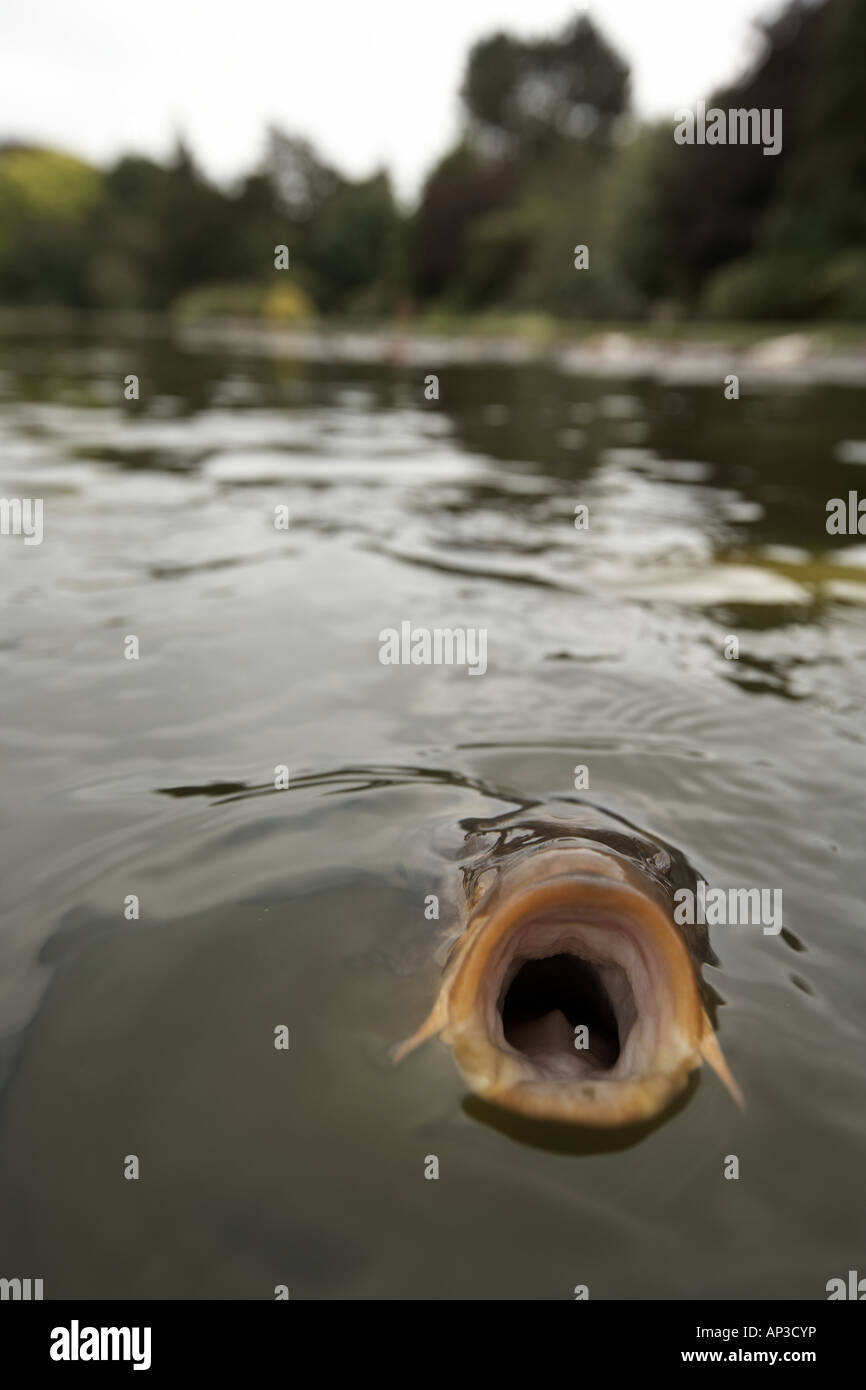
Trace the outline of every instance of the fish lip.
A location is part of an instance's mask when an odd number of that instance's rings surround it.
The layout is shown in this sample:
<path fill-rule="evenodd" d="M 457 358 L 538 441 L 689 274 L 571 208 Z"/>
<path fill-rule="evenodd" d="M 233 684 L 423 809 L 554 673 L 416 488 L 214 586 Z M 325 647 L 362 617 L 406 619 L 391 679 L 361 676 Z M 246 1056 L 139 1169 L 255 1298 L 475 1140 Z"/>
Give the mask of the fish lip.
<path fill-rule="evenodd" d="M 461 1071 L 477 1093 L 488 1100 L 527 1115 L 593 1125 L 623 1124 L 657 1115 L 685 1087 L 690 1071 L 699 1066 L 703 1016 L 695 972 L 684 942 L 655 892 L 648 891 L 620 866 L 613 866 L 610 873 L 565 872 L 535 879 L 508 893 L 502 884 L 457 969 L 450 991 L 449 1024 L 446 1035 Z M 573 1080 L 555 1077 L 507 1042 L 502 1017 L 502 1003 L 522 964 L 507 978 L 513 963 L 545 958 L 552 954 L 572 954 L 586 963 L 612 962 L 625 970 L 636 1012 L 632 1028 L 612 1068 L 581 1074 L 576 1067 Z M 551 941 L 571 942 L 571 950 L 546 950 Z"/>

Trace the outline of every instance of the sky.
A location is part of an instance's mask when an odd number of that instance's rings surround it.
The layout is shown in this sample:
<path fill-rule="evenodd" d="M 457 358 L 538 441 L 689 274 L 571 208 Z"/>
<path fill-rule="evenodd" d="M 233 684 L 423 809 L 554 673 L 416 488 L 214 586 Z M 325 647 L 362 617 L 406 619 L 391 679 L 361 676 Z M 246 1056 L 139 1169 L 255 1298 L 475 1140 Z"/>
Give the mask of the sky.
<path fill-rule="evenodd" d="M 224 183 L 254 166 L 262 153 L 264 131 L 269 122 L 311 139 L 322 156 L 349 176 L 364 177 L 385 164 L 402 200 L 413 198 L 425 173 L 459 130 L 459 88 L 468 50 L 474 40 L 503 28 L 525 37 L 555 32 L 578 11 L 586 10 L 631 66 L 633 105 L 640 116 L 665 116 L 694 102 L 742 70 L 757 51 L 753 20 L 776 15 L 781 0 L 590 0 L 586 4 L 549 0 L 287 0 L 148 0 L 137 6 L 116 0 L 0 0 L 0 141 L 16 138 L 62 147 L 100 165 L 128 150 L 163 158 L 181 133 L 208 174 Z"/>

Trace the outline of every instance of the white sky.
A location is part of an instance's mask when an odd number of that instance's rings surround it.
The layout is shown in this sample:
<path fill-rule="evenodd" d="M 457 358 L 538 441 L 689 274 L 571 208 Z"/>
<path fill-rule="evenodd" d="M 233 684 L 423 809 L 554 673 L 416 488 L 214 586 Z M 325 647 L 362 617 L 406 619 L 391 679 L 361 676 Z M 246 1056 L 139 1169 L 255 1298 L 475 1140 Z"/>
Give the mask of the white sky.
<path fill-rule="evenodd" d="M 502 27 L 524 36 L 556 31 L 578 10 L 586 9 L 631 65 L 633 101 L 640 115 L 668 115 L 735 75 L 754 53 L 753 19 L 778 13 L 782 0 L 574 0 L 264 0 L 59 0 L 0 0 L 0 140 L 17 137 L 58 145 L 101 164 L 123 150 L 164 156 L 178 131 L 185 135 L 204 169 L 220 180 L 229 179 L 257 162 L 267 122 L 310 138 L 323 155 L 349 175 L 362 176 L 385 163 L 403 197 L 413 197 L 425 172 L 459 128 L 458 89 L 470 43 Z"/>

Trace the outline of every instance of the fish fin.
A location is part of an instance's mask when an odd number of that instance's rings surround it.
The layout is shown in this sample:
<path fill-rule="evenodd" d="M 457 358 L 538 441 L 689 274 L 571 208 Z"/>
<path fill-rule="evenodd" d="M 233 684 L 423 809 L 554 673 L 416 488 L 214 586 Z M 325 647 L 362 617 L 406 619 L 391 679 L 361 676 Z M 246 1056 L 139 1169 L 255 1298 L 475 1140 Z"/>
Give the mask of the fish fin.
<path fill-rule="evenodd" d="M 441 1032 L 448 1022 L 447 998 L 444 990 L 437 999 L 431 1012 L 428 1017 L 415 1033 L 400 1044 L 391 1049 L 390 1055 L 393 1062 L 397 1063 L 417 1047 L 430 1038 Z"/>
<path fill-rule="evenodd" d="M 740 1107 L 745 1108 L 743 1095 L 726 1062 L 714 1030 L 708 1019 L 706 1019 L 706 1026 L 700 1049 L 704 1059 L 711 1067 Z"/>

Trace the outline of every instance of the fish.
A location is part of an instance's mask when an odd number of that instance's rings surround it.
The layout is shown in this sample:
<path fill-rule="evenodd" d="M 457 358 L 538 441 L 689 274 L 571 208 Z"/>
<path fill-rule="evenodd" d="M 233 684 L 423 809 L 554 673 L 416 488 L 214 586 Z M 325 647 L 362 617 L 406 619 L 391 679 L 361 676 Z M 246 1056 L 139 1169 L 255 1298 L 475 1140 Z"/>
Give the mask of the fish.
<path fill-rule="evenodd" d="M 744 1098 L 722 1054 L 714 1023 L 719 997 L 702 975 L 703 965 L 719 965 L 705 925 L 679 925 L 674 919 L 674 895 L 679 887 L 695 889 L 700 876 L 681 852 L 606 809 L 583 803 L 551 810 L 534 803 L 498 817 L 462 821 L 467 842 L 460 891 L 454 895 L 455 920 L 446 927 L 441 985 L 428 1018 L 392 1055 L 396 1062 L 436 1035 L 449 1046 L 465 1082 L 484 1101 L 533 1119 L 609 1128 L 638 1124 L 662 1114 L 685 1089 L 692 1073 L 707 1062 L 740 1107 Z"/>

